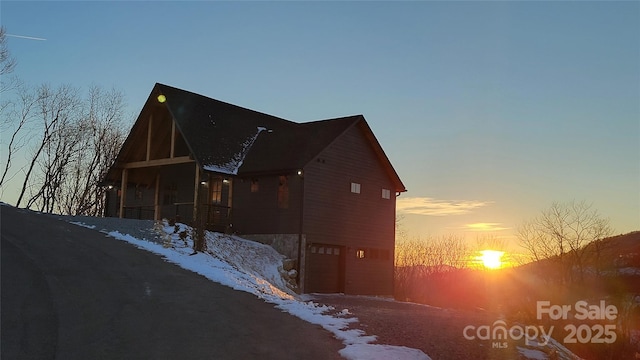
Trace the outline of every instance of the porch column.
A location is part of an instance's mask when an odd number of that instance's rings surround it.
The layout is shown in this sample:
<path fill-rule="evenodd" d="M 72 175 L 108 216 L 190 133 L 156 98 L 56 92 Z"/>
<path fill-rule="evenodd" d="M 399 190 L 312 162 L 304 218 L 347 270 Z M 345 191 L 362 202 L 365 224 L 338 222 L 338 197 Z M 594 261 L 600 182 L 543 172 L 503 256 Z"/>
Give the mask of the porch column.
<path fill-rule="evenodd" d="M 155 185 L 154 204 L 154 220 L 156 221 L 160 220 L 160 211 L 159 196 L 160 178 L 160 174 L 159 171 L 156 175 Z"/>
<path fill-rule="evenodd" d="M 121 194 L 119 208 L 119 216 L 120 218 L 124 218 L 124 210 L 126 199 L 126 194 L 128 178 L 128 168 L 127 170 L 126 168 L 122 170 L 121 185 L 120 190 L 121 188 Z"/>
<path fill-rule="evenodd" d="M 232 208 L 233 200 L 233 178 L 229 178 L 227 183 L 228 185 L 227 207 Z"/>
<path fill-rule="evenodd" d="M 170 154 L 170 158 L 174 158 L 175 152 L 175 142 L 176 130 L 175 119 L 172 118 L 171 137 Z"/>
<path fill-rule="evenodd" d="M 148 124 L 147 133 L 146 153 L 146 161 L 149 161 L 150 159 L 152 131 L 153 119 L 153 115 L 150 115 Z"/>
<path fill-rule="evenodd" d="M 194 194 L 193 215 L 193 219 L 194 223 L 196 223 L 198 218 L 199 199 L 200 177 L 200 169 L 198 164 L 196 161 L 195 168 L 195 177 L 194 175 L 195 180 L 194 185 Z"/>

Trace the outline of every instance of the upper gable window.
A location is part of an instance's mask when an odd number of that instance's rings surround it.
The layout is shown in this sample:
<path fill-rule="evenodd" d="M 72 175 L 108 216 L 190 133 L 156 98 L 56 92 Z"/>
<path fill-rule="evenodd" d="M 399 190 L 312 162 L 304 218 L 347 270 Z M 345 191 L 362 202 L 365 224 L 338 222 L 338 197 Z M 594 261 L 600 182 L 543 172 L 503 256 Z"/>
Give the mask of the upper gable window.
<path fill-rule="evenodd" d="M 383 187 L 382 192 L 382 198 L 385 199 L 390 199 L 391 193 L 389 189 L 384 189 Z"/>
<path fill-rule="evenodd" d="M 361 192 L 361 184 L 359 183 L 352 182 L 351 185 L 351 192 L 353 193 L 360 194 Z"/>

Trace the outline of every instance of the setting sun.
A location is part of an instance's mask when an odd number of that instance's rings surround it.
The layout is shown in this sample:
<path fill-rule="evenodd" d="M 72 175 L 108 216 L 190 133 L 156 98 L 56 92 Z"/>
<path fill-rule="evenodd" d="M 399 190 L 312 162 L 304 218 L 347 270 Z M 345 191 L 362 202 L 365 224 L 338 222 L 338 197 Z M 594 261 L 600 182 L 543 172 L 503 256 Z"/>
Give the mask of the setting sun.
<path fill-rule="evenodd" d="M 501 259 L 504 254 L 504 251 L 488 250 L 484 250 L 479 252 L 483 255 L 481 255 L 480 259 L 485 267 L 489 269 L 497 269 L 502 268 L 503 264 Z"/>

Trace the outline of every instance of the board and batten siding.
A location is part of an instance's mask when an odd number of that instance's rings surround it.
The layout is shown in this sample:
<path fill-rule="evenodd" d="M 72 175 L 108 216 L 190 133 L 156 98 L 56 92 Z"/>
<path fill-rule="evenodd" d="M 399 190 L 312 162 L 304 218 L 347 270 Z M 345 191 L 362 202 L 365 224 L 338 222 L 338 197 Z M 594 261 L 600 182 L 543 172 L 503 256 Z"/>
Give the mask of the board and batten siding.
<path fill-rule="evenodd" d="M 237 179 L 234 182 L 233 206 L 232 213 L 234 231 L 240 234 L 285 234 L 300 233 L 300 214 L 301 178 L 294 174 L 288 174 L 289 199 L 287 208 L 279 208 L 278 200 L 279 175 Z M 257 180 L 259 189 L 255 192 L 251 192 L 251 185 L 252 179 Z"/>
<path fill-rule="evenodd" d="M 395 239 L 395 189 L 392 181 L 377 157 L 369 141 L 365 138 L 360 124 L 356 124 L 345 132 L 313 161 L 305 167 L 304 233 L 307 237 L 307 244 L 319 243 L 341 245 L 346 247 L 345 272 L 345 292 L 356 294 L 379 294 L 391 295 L 393 291 L 393 259 Z M 351 183 L 360 183 L 360 193 L 351 193 Z M 356 257 L 357 250 L 365 250 L 365 258 L 361 259 Z M 382 197 L 382 189 L 390 190 L 390 198 L 386 199 Z M 378 258 L 367 258 L 372 253 L 371 249 L 378 253 Z M 386 259 L 381 257 L 384 252 Z"/>

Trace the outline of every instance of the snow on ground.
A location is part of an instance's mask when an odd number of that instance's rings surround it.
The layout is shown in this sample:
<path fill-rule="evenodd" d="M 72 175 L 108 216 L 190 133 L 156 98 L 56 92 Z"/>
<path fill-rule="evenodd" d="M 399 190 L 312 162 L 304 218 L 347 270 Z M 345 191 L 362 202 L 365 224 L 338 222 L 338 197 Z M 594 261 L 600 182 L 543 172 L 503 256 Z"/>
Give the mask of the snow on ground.
<path fill-rule="evenodd" d="M 349 324 L 359 321 L 354 317 L 346 317 L 351 314 L 346 309 L 333 315 L 328 314 L 334 308 L 311 301 L 305 301 L 289 289 L 280 275 L 283 257 L 269 246 L 233 236 L 210 232 L 206 232 L 206 252 L 193 254 L 192 247 L 191 228 L 181 223 L 171 227 L 166 222 L 156 225 L 155 229 L 162 241 L 158 242 L 142 240 L 128 234 L 117 231 L 105 231 L 109 236 L 128 242 L 140 248 L 162 256 L 165 260 L 204 276 L 213 281 L 237 290 L 248 292 L 286 312 L 311 323 L 319 325 L 333 334 L 347 346 L 339 352 L 343 357 L 350 360 L 371 359 L 431 360 L 421 350 L 404 347 L 379 344 L 370 344 L 376 340 L 375 335 L 367 335 L 361 330 L 349 328 Z M 86 218 L 81 221 L 71 221 L 72 224 L 95 229 L 95 225 L 89 224 L 90 219 Z"/>
<path fill-rule="evenodd" d="M 542 360 L 546 360 L 548 359 L 547 355 L 543 352 L 539 350 L 534 349 L 530 349 L 518 346 L 517 348 L 519 353 L 523 356 L 528 359 Z"/>
<path fill-rule="evenodd" d="M 353 345 L 340 351 L 340 354 L 347 359 L 363 359 L 378 360 L 401 359 L 422 359 L 426 356 L 421 350 L 405 347 L 393 346 L 387 345 L 364 344 L 360 345 Z"/>

